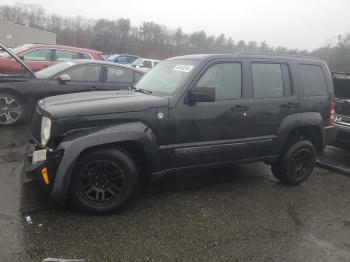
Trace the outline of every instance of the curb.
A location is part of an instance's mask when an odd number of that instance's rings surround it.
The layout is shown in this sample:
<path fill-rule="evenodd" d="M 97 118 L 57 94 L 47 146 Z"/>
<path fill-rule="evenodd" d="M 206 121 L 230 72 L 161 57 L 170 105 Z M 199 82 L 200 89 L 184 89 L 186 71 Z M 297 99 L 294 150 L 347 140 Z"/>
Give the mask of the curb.
<path fill-rule="evenodd" d="M 326 169 L 331 171 L 345 176 L 350 177 L 350 169 L 348 169 L 337 166 L 330 164 L 317 160 L 315 165 L 321 168 Z"/>

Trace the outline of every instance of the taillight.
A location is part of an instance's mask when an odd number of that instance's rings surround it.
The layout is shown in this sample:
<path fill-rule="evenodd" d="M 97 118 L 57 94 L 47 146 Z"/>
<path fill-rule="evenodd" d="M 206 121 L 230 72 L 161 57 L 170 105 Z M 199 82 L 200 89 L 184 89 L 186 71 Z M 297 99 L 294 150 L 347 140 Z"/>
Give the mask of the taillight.
<path fill-rule="evenodd" d="M 328 117 L 327 125 L 333 125 L 335 121 L 336 104 L 336 103 L 334 99 L 330 99 L 329 106 L 329 119 Z"/>

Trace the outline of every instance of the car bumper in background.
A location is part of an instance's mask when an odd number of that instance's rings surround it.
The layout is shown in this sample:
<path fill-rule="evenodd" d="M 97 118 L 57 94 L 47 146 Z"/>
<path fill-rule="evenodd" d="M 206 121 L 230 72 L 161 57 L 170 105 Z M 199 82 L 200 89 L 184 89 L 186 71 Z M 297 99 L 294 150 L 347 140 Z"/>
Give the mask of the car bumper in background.
<path fill-rule="evenodd" d="M 350 125 L 349 127 L 342 125 L 336 125 L 336 126 L 338 130 L 335 141 L 334 140 L 333 144 L 340 147 L 345 146 L 350 147 Z"/>

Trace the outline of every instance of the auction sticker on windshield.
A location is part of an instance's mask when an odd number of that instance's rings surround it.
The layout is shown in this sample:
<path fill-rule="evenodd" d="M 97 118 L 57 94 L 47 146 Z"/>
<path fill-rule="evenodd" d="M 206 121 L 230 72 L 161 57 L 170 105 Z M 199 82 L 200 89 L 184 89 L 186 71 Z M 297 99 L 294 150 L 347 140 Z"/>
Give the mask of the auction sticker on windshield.
<path fill-rule="evenodd" d="M 194 66 L 188 65 L 182 65 L 178 64 L 180 65 L 176 65 L 173 70 L 175 71 L 184 72 L 188 73 L 189 72 L 193 69 Z"/>

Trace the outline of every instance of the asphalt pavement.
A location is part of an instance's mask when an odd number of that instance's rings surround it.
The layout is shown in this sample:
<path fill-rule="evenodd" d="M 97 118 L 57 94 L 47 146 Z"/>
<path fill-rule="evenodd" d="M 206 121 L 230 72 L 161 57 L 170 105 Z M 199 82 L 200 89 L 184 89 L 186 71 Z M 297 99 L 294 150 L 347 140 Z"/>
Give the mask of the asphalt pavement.
<path fill-rule="evenodd" d="M 81 259 L 85 261 L 315 261 L 350 261 L 350 178 L 325 169 L 316 168 L 310 178 L 298 186 L 282 186 L 272 177 L 269 167 L 263 164 L 257 164 L 219 169 L 202 170 L 195 173 L 183 173 L 167 177 L 151 185 L 143 185 L 138 195 L 133 199 L 118 213 L 105 216 L 97 216 L 82 214 L 67 206 L 59 206 L 37 193 L 23 188 L 20 183 L 20 175 L 24 150 L 29 134 L 28 128 L 24 126 L 11 128 L 0 128 L 0 261 L 42 261 L 47 258 Z M 348 157 L 342 161 L 348 162 Z"/>

